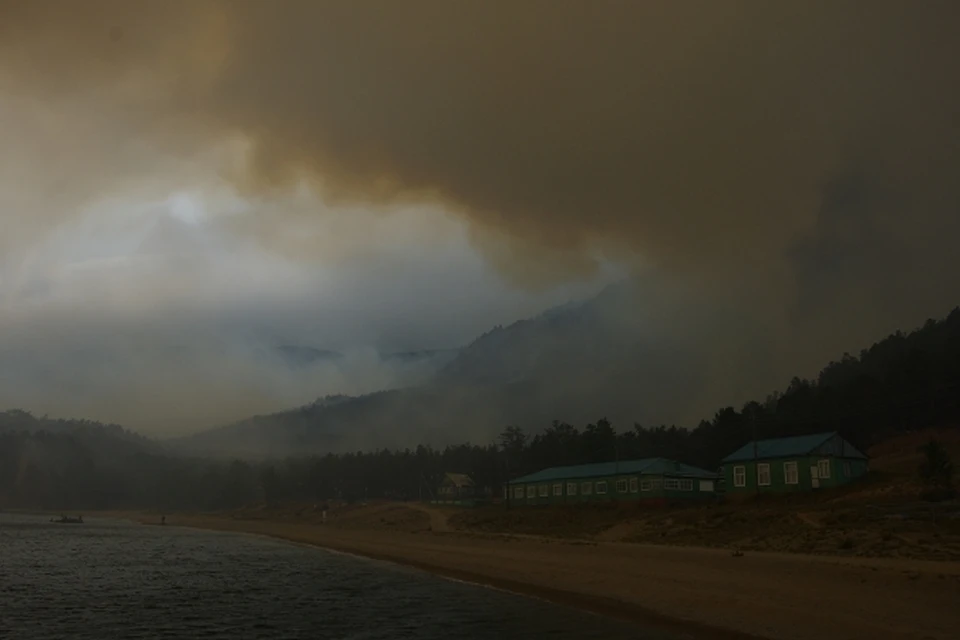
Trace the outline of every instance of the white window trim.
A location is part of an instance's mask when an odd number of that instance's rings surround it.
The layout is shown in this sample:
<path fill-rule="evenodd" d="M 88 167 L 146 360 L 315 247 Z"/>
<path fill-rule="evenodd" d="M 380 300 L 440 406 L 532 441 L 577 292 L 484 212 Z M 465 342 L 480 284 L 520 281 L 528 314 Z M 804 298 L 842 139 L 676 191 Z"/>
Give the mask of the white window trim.
<path fill-rule="evenodd" d="M 578 486 L 576 482 L 567 482 L 567 496 L 573 496 L 577 495 L 577 490 Z"/>
<path fill-rule="evenodd" d="M 651 479 L 651 489 L 654 491 L 659 491 L 663 489 L 663 478 L 658 477 Z"/>
<path fill-rule="evenodd" d="M 635 477 L 631 477 L 629 480 L 629 491 L 632 493 L 638 493 L 638 479 Z"/>
<path fill-rule="evenodd" d="M 601 495 L 607 495 L 607 481 L 596 481 L 596 494 Z"/>
<path fill-rule="evenodd" d="M 628 480 L 625 478 L 619 478 L 616 482 L 616 489 L 617 493 L 628 493 Z"/>
<path fill-rule="evenodd" d="M 665 490 L 679 490 L 680 484 L 679 480 L 675 478 L 665 478 L 664 481 L 663 486 Z"/>
<path fill-rule="evenodd" d="M 538 487 L 538 497 L 549 497 L 549 485 L 545 484 L 539 484 Z"/>
<path fill-rule="evenodd" d="M 645 492 L 651 490 L 652 485 L 652 481 L 649 479 L 642 479 L 640 483 L 640 489 Z"/>
<path fill-rule="evenodd" d="M 733 480 L 734 486 L 739 488 L 746 487 L 746 467 L 742 465 L 738 465 L 733 467 Z"/>
<path fill-rule="evenodd" d="M 831 479 L 831 465 L 829 459 L 819 459 L 818 462 L 818 477 L 821 479 Z M 826 473 L 823 471 L 826 470 Z"/>
<path fill-rule="evenodd" d="M 799 480 L 798 463 L 795 461 L 784 462 L 784 481 L 786 485 L 799 485 Z M 792 469 L 792 479 L 791 477 L 791 473 L 788 469 Z"/>
<path fill-rule="evenodd" d="M 553 496 L 563 496 L 563 483 L 553 483 Z"/>
<path fill-rule="evenodd" d="M 772 477 L 769 463 L 757 463 L 757 480 L 758 486 L 770 486 L 772 483 Z M 765 480 L 763 479 L 765 474 Z"/>
<path fill-rule="evenodd" d="M 679 482 L 679 490 L 684 491 L 693 491 L 693 479 L 681 479 Z"/>

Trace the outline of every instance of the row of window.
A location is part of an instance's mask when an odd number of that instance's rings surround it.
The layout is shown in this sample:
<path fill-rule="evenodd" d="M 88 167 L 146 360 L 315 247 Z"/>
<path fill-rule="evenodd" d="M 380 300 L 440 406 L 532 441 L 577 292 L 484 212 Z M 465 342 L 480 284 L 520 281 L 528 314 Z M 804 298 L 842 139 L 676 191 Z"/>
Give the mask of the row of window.
<path fill-rule="evenodd" d="M 685 491 L 693 491 L 693 480 L 689 479 L 657 478 L 639 480 L 635 477 L 621 478 L 616 481 L 616 493 L 657 491 L 661 489 Z M 608 491 L 608 484 L 606 480 L 596 481 L 585 481 L 580 483 L 572 482 L 566 482 L 566 494 L 564 494 L 564 483 L 553 483 L 552 488 L 552 496 L 559 497 L 564 495 L 571 496 L 582 495 L 605 495 Z M 514 487 L 514 498 L 521 499 L 525 496 L 529 499 L 540 497 L 545 498 L 551 496 L 551 484 L 532 485 Z"/>
<path fill-rule="evenodd" d="M 798 463 L 794 461 L 787 461 L 782 463 L 783 482 L 788 485 L 799 485 Z M 768 486 L 772 484 L 771 467 L 770 463 L 757 463 L 757 482 L 759 486 Z M 816 477 L 820 479 L 831 479 L 831 459 L 822 459 L 817 461 L 816 470 Z M 733 471 L 734 487 L 746 487 L 746 466 L 734 466 Z M 851 471 L 849 462 L 844 462 L 844 476 L 851 477 Z M 813 467 L 810 472 L 813 473 Z"/>

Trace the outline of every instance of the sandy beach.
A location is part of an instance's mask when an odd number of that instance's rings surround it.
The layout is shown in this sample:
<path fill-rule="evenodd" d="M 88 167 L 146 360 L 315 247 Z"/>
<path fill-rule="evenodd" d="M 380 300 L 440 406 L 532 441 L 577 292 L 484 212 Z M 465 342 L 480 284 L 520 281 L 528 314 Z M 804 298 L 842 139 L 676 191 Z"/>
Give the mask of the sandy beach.
<path fill-rule="evenodd" d="M 689 638 L 757 637 L 787 640 L 811 639 L 944 640 L 960 638 L 960 563 L 904 559 L 819 556 L 749 551 L 736 557 L 729 550 L 464 532 L 449 528 L 444 510 L 420 506 L 372 505 L 339 514 L 323 525 L 314 514 L 273 516 L 266 514 L 167 515 L 167 524 L 264 535 L 407 565 L 448 577 L 476 582 L 672 631 Z M 156 522 L 156 516 L 140 516 L 142 522 Z"/>

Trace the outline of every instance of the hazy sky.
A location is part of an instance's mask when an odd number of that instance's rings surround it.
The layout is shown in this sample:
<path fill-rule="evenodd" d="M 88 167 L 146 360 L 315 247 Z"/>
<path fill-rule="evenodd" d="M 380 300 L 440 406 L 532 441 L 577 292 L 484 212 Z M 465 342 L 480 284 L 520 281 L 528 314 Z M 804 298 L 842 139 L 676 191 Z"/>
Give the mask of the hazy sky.
<path fill-rule="evenodd" d="M 960 87 L 960 11 L 955 1 L 860 0 L 645 2 L 542 0 L 454 3 L 439 1 L 250 1 L 0 0 L 0 342 L 7 364 L 0 404 L 119 420 L 148 429 L 182 430 L 338 390 L 361 391 L 400 379 L 359 355 L 352 371 L 319 371 L 317 380 L 289 380 L 243 349 L 277 340 L 356 352 L 455 346 L 488 328 L 595 290 L 620 269 L 663 272 L 686 291 L 702 291 L 704 323 L 721 310 L 747 314 L 782 369 L 811 373 L 823 360 L 956 306 L 960 282 Z M 96 367 L 75 364 L 93 345 L 113 356 Z M 165 344 L 190 347 L 191 357 L 157 355 Z M 776 388 L 781 380 L 753 380 L 750 388 Z M 725 359 L 710 370 L 723 377 Z"/>
<path fill-rule="evenodd" d="M 418 382 L 427 371 L 424 364 L 384 363 L 380 356 L 396 352 L 459 347 L 496 324 L 505 324 L 563 302 L 588 296 L 610 278 L 601 276 L 527 292 L 505 281 L 470 244 L 465 223 L 431 206 L 411 207 L 383 216 L 348 207 L 328 209 L 322 218 L 299 229 L 293 220 L 287 244 L 301 243 L 303 255 L 273 251 L 254 238 L 231 231 L 256 206 L 325 208 L 307 195 L 268 205 L 239 199 L 226 188 L 212 197 L 202 192 L 176 192 L 153 202 L 126 200 L 93 203 L 29 246 L 17 248 L 0 270 L 0 302 L 3 307 L 0 346 L 0 405 L 60 416 L 79 416 L 113 420 L 149 432 L 173 434 L 301 404 L 328 393 L 358 394 Z M 305 368 L 291 367 L 271 347 L 293 345 L 340 351 L 346 358 Z"/>

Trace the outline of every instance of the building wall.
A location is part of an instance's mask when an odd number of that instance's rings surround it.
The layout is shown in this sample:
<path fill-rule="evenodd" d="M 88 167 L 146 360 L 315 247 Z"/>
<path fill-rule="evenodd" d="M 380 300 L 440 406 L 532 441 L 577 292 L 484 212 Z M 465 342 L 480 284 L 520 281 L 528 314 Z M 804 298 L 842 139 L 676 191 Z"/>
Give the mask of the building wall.
<path fill-rule="evenodd" d="M 760 459 L 756 462 L 751 461 L 728 463 L 723 466 L 724 491 L 729 494 L 756 493 L 758 486 L 758 466 L 765 464 L 769 465 L 769 484 L 759 485 L 759 493 L 778 493 L 796 491 L 809 491 L 813 489 L 811 467 L 822 465 L 829 470 L 829 477 L 819 477 L 820 488 L 835 487 L 850 483 L 868 471 L 868 461 L 858 458 L 839 458 L 821 455 L 811 455 L 792 458 Z M 797 469 L 797 484 L 786 483 L 785 464 L 796 463 Z M 739 467 L 743 467 L 745 475 L 745 486 L 737 487 L 735 481 L 735 470 Z"/>
<path fill-rule="evenodd" d="M 642 501 L 659 502 L 675 500 L 698 500 L 709 499 L 715 495 L 715 481 L 709 481 L 709 488 L 698 479 L 680 478 L 656 475 L 621 475 L 615 476 L 553 480 L 548 482 L 511 484 L 509 502 L 516 505 L 550 505 L 580 503 L 593 503 L 617 501 Z M 585 485 L 589 485 L 590 493 L 584 493 Z M 618 491 L 617 479 L 623 481 Z M 605 493 L 599 492 L 605 488 Z"/>
<path fill-rule="evenodd" d="M 443 480 L 437 490 L 437 496 L 443 499 L 454 499 L 452 498 L 463 499 L 475 497 L 474 487 L 470 486 L 458 486 L 448 480 Z"/>

